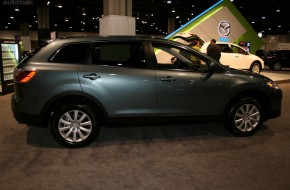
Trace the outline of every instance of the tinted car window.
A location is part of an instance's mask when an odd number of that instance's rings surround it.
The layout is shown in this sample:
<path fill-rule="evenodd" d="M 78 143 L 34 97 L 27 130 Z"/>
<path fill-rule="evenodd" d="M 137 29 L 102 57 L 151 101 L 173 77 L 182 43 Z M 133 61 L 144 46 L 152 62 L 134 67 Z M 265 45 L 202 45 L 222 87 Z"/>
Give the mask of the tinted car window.
<path fill-rule="evenodd" d="M 228 53 L 233 53 L 233 49 L 227 44 L 218 44 L 219 47 L 220 45 L 221 51 L 221 52 Z"/>
<path fill-rule="evenodd" d="M 142 43 L 121 43 L 115 42 L 117 43 L 101 43 L 95 44 L 92 50 L 91 56 L 92 58 L 92 63 L 96 65 L 118 66 L 126 67 L 141 68 L 145 68 L 147 67 L 145 59 L 145 56 Z"/>
<path fill-rule="evenodd" d="M 79 63 L 83 62 L 84 59 L 90 46 L 90 43 L 74 43 L 70 44 L 67 44 L 60 48 L 56 53 L 50 60 L 53 62 L 68 63 Z"/>
<path fill-rule="evenodd" d="M 246 54 L 246 51 L 243 49 L 236 46 L 233 46 L 232 48 L 234 53 Z"/>
<path fill-rule="evenodd" d="M 153 44 L 154 52 L 154 53 L 156 57 L 157 64 L 159 69 L 173 69 L 192 70 L 203 69 L 207 68 L 206 63 L 201 58 L 187 50 L 173 46 L 169 46 L 169 45 L 165 46 L 160 44 Z"/>

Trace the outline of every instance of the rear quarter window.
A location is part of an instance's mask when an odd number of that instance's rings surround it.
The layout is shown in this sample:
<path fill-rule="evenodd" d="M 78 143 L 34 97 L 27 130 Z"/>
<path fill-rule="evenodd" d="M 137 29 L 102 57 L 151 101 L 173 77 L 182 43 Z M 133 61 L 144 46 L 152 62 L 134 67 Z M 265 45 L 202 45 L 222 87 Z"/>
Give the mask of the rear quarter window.
<path fill-rule="evenodd" d="M 54 54 L 50 59 L 51 62 L 68 63 L 82 63 L 84 60 L 87 54 L 88 50 L 90 46 L 90 43 L 73 43 L 69 44 L 66 44 L 63 46 L 58 50 Z"/>

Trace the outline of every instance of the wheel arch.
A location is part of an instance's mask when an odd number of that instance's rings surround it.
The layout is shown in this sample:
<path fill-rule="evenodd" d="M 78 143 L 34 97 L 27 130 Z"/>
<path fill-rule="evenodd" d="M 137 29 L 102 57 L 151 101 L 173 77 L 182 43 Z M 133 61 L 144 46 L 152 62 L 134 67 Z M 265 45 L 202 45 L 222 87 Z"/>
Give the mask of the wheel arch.
<path fill-rule="evenodd" d="M 248 89 L 250 90 L 245 90 L 236 94 L 229 99 L 224 108 L 223 113 L 223 119 L 225 119 L 230 110 L 236 101 L 246 98 L 251 98 L 257 101 L 260 105 L 262 109 L 263 114 L 262 112 L 263 120 L 265 121 L 267 117 L 265 114 L 268 113 L 268 110 L 271 110 L 270 104 L 268 103 L 269 101 L 269 99 L 265 93 L 261 90 L 253 89 Z"/>
<path fill-rule="evenodd" d="M 81 92 L 68 92 L 60 94 L 59 94 L 50 99 L 46 104 L 43 109 L 42 112 L 43 120 L 46 127 L 49 122 L 50 118 L 56 109 L 64 105 L 75 103 L 82 104 L 84 104 L 88 106 L 92 109 L 93 109 L 95 113 L 94 114 L 101 119 L 101 124 L 105 124 L 107 117 L 107 113 L 104 107 L 101 102 L 97 99 L 88 94 Z M 101 113 L 97 116 L 96 113 Z"/>

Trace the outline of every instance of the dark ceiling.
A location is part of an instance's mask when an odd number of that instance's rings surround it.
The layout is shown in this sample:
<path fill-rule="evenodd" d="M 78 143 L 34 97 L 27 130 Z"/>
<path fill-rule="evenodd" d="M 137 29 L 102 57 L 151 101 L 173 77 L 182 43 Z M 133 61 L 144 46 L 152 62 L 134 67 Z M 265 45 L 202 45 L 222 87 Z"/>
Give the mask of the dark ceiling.
<path fill-rule="evenodd" d="M 28 23 L 31 31 L 37 30 L 38 26 L 37 7 L 42 6 L 48 6 L 50 12 L 50 29 L 53 31 L 95 32 L 99 32 L 99 19 L 103 13 L 103 0 L 50 0 L 50 4 L 48 5 L 48 0 L 1 0 L 0 9 L 0 30 L 20 30 L 20 23 Z M 172 17 L 176 19 L 176 28 L 178 28 L 189 20 L 201 13 L 220 0 L 208 0 L 204 1 L 188 0 L 171 0 L 171 3 L 166 2 L 169 0 L 133 0 L 133 16 L 136 17 L 136 34 L 161 35 L 167 35 L 167 21 L 168 17 Z M 290 0 L 266 0 L 262 1 L 250 0 L 234 0 L 233 3 L 253 27 L 257 33 L 263 32 L 263 36 L 270 35 L 284 35 L 290 32 Z M 175 12 L 171 12 L 174 8 Z M 58 7 L 61 4 L 62 8 Z"/>

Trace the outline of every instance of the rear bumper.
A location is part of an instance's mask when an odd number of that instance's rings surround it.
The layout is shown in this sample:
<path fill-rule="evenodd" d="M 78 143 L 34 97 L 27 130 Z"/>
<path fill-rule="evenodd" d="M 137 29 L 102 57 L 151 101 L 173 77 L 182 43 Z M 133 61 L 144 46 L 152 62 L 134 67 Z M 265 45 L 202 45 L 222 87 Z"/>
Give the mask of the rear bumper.
<path fill-rule="evenodd" d="M 42 127 L 46 126 L 44 125 L 42 117 L 39 115 L 35 115 L 24 113 L 17 111 L 17 104 L 19 100 L 15 96 L 15 94 L 14 93 L 11 97 L 11 109 L 14 117 L 18 122 L 26 124 L 29 126 L 38 126 Z"/>

